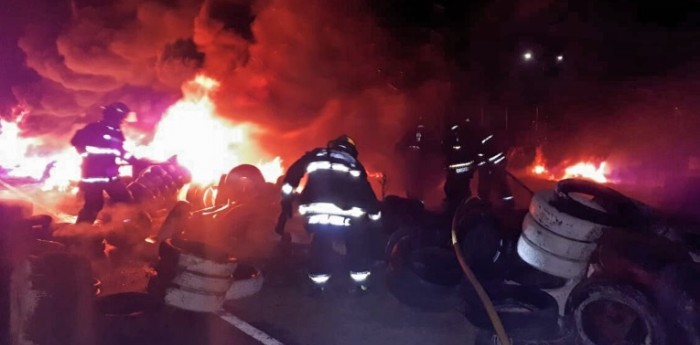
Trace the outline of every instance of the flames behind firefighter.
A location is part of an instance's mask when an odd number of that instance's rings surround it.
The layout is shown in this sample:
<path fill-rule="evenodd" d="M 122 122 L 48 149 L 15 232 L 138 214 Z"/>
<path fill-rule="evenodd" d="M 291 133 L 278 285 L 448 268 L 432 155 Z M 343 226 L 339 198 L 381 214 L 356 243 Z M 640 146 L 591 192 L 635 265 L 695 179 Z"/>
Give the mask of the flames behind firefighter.
<path fill-rule="evenodd" d="M 284 221 L 292 216 L 292 203 L 295 191 L 304 175 L 307 175 L 307 183 L 298 198 L 299 207 L 298 211 L 305 219 L 306 229 L 313 237 L 310 250 L 309 277 L 318 291 L 324 290 L 331 276 L 332 268 L 331 259 L 334 249 L 334 244 L 345 243 L 350 276 L 356 290 L 365 291 L 370 273 L 369 232 L 369 223 L 380 218 L 379 203 L 371 187 L 364 166 L 357 160 L 358 152 L 354 142 L 350 137 L 343 135 L 329 142 L 325 148 L 317 148 L 306 153 L 291 165 L 283 181 L 282 192 L 282 213 L 276 231 L 284 237 Z"/>
<path fill-rule="evenodd" d="M 131 154 L 125 151 L 124 146 L 125 138 L 120 127 L 130 114 L 129 108 L 124 103 L 113 103 L 103 108 L 101 121 L 90 123 L 76 132 L 70 142 L 83 157 L 82 166 L 82 174 L 80 184 L 80 190 L 83 195 L 85 202 L 83 207 L 80 211 L 77 219 L 77 223 L 93 223 L 104 204 L 104 192 L 107 192 L 112 202 L 129 202 L 132 198 L 125 185 L 119 178 L 119 166 L 135 163 L 135 159 Z"/>
<path fill-rule="evenodd" d="M 485 200 L 491 200 L 492 188 L 496 187 L 499 197 L 505 206 L 511 207 L 513 203 L 513 198 L 506 179 L 506 154 L 502 146 L 496 139 L 494 134 L 485 130 L 476 128 L 468 118 L 463 121 L 451 124 L 447 129 L 443 141 L 443 151 L 446 157 L 447 173 L 444 189 L 446 200 L 446 208 L 450 214 L 454 212 L 462 200 L 471 196 L 470 184 L 475 172 L 479 171 L 478 196 Z"/>

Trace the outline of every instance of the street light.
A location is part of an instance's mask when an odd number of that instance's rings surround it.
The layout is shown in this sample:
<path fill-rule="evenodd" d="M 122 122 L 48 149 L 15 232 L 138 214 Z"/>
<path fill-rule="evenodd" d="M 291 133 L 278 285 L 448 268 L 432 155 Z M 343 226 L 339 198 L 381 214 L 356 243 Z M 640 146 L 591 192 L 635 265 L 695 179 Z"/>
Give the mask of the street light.
<path fill-rule="evenodd" d="M 532 52 L 528 51 L 523 54 L 523 58 L 525 61 L 529 61 L 532 60 L 533 56 Z"/>

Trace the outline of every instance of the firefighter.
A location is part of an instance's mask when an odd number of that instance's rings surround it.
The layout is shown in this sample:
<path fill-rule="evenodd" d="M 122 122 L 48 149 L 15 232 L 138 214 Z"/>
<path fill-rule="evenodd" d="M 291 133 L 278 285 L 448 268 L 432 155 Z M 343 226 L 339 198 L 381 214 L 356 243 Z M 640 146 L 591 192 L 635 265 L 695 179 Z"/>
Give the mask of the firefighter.
<path fill-rule="evenodd" d="M 101 121 L 91 123 L 76 132 L 70 142 L 82 156 L 82 174 L 80 184 L 80 190 L 84 198 L 84 206 L 80 211 L 76 223 L 93 223 L 104 204 L 104 197 L 103 192 L 107 192 L 112 202 L 129 202 L 133 199 L 124 182 L 119 179 L 119 164 L 132 164 L 136 162 L 135 158 L 123 148 L 125 138 L 120 128 L 130 113 L 129 109 L 125 104 L 118 102 L 103 107 L 102 117 Z"/>
<path fill-rule="evenodd" d="M 506 144 L 491 131 L 481 130 L 478 155 L 479 161 L 477 167 L 479 179 L 478 188 L 478 196 L 483 200 L 490 201 L 492 194 L 495 190 L 497 198 L 499 198 L 502 205 L 510 208 L 514 208 L 514 197 L 509 186 L 507 180 L 506 163 Z"/>
<path fill-rule="evenodd" d="M 309 267 L 309 277 L 315 292 L 321 292 L 325 290 L 331 277 L 332 266 L 331 261 L 335 244 L 345 244 L 349 274 L 353 282 L 353 291 L 362 292 L 367 290 L 370 273 L 370 256 L 369 229 L 372 222 L 378 220 L 380 216 L 379 203 L 371 187 L 364 166 L 357 160 L 358 152 L 353 140 L 345 134 L 327 143 L 326 147 L 315 149 L 306 153 L 289 167 L 282 185 L 282 215 L 275 231 L 284 238 L 289 238 L 284 231 L 284 221 L 292 216 L 292 201 L 294 193 L 304 175 L 308 175 L 306 184 L 298 199 L 298 211 L 305 219 L 306 229 L 312 236 Z"/>
<path fill-rule="evenodd" d="M 428 178 L 428 156 L 431 152 L 433 147 L 425 126 L 421 120 L 416 126 L 407 131 L 395 147 L 396 152 L 402 157 L 404 166 L 404 186 L 407 198 L 423 201 L 424 199 L 426 185 Z"/>
<path fill-rule="evenodd" d="M 479 163 L 479 157 L 480 145 L 478 141 L 478 136 L 473 127 L 469 118 L 462 121 L 457 122 L 448 126 L 442 144 L 443 152 L 445 156 L 447 173 L 444 188 L 446 209 L 449 214 L 452 214 L 463 200 L 471 196 L 470 184 Z"/>

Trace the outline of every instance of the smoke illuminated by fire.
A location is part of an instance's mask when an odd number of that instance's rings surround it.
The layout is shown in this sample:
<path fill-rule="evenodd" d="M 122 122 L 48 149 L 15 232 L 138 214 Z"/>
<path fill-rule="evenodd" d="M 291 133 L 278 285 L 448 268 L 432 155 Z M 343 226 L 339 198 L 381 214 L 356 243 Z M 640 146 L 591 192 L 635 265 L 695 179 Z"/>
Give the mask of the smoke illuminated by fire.
<path fill-rule="evenodd" d="M 588 179 L 600 183 L 606 183 L 610 182 L 609 174 L 610 169 L 606 161 L 596 163 L 589 161 L 582 161 L 571 164 L 566 163 L 551 169 L 547 167 L 547 163 L 542 152 L 541 148 L 537 148 L 535 160 L 531 166 L 530 173 L 552 180 L 559 180 L 569 178 L 579 178 Z M 557 170 L 557 173 L 552 172 Z"/>

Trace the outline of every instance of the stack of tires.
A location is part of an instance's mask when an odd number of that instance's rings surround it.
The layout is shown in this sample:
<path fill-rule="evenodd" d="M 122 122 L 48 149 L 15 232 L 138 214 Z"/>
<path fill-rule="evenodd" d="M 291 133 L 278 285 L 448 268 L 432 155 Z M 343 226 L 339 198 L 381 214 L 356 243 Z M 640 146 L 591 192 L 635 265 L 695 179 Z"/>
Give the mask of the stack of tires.
<path fill-rule="evenodd" d="M 191 177 L 188 172 L 182 167 L 173 162 L 167 162 L 158 165 L 154 165 L 149 167 L 139 174 L 139 176 L 131 183 L 127 187 L 137 202 L 157 201 L 176 197 L 177 193 L 184 185 L 190 181 Z"/>
<path fill-rule="evenodd" d="M 261 272 L 253 266 L 242 264 L 222 250 L 199 242 L 167 239 L 161 243 L 159 250 L 160 259 L 156 267 L 157 274 L 149 283 L 149 292 L 154 295 L 164 300 L 165 304 L 175 308 L 196 312 L 215 312 L 221 309 L 226 300 L 246 297 L 256 293 L 261 289 L 263 282 L 263 277 Z"/>
<path fill-rule="evenodd" d="M 586 275 L 591 255 L 597 247 L 597 241 L 603 233 L 607 226 L 574 216 L 565 212 L 559 206 L 563 203 L 556 196 L 555 192 L 550 190 L 538 191 L 533 197 L 529 209 L 529 213 L 525 216 L 522 227 L 523 231 L 518 241 L 517 251 L 522 260 L 539 270 L 555 276 L 567 279 L 577 279 Z M 602 208 L 591 201 L 580 198 L 578 202 L 584 203 L 589 207 L 604 212 Z"/>

